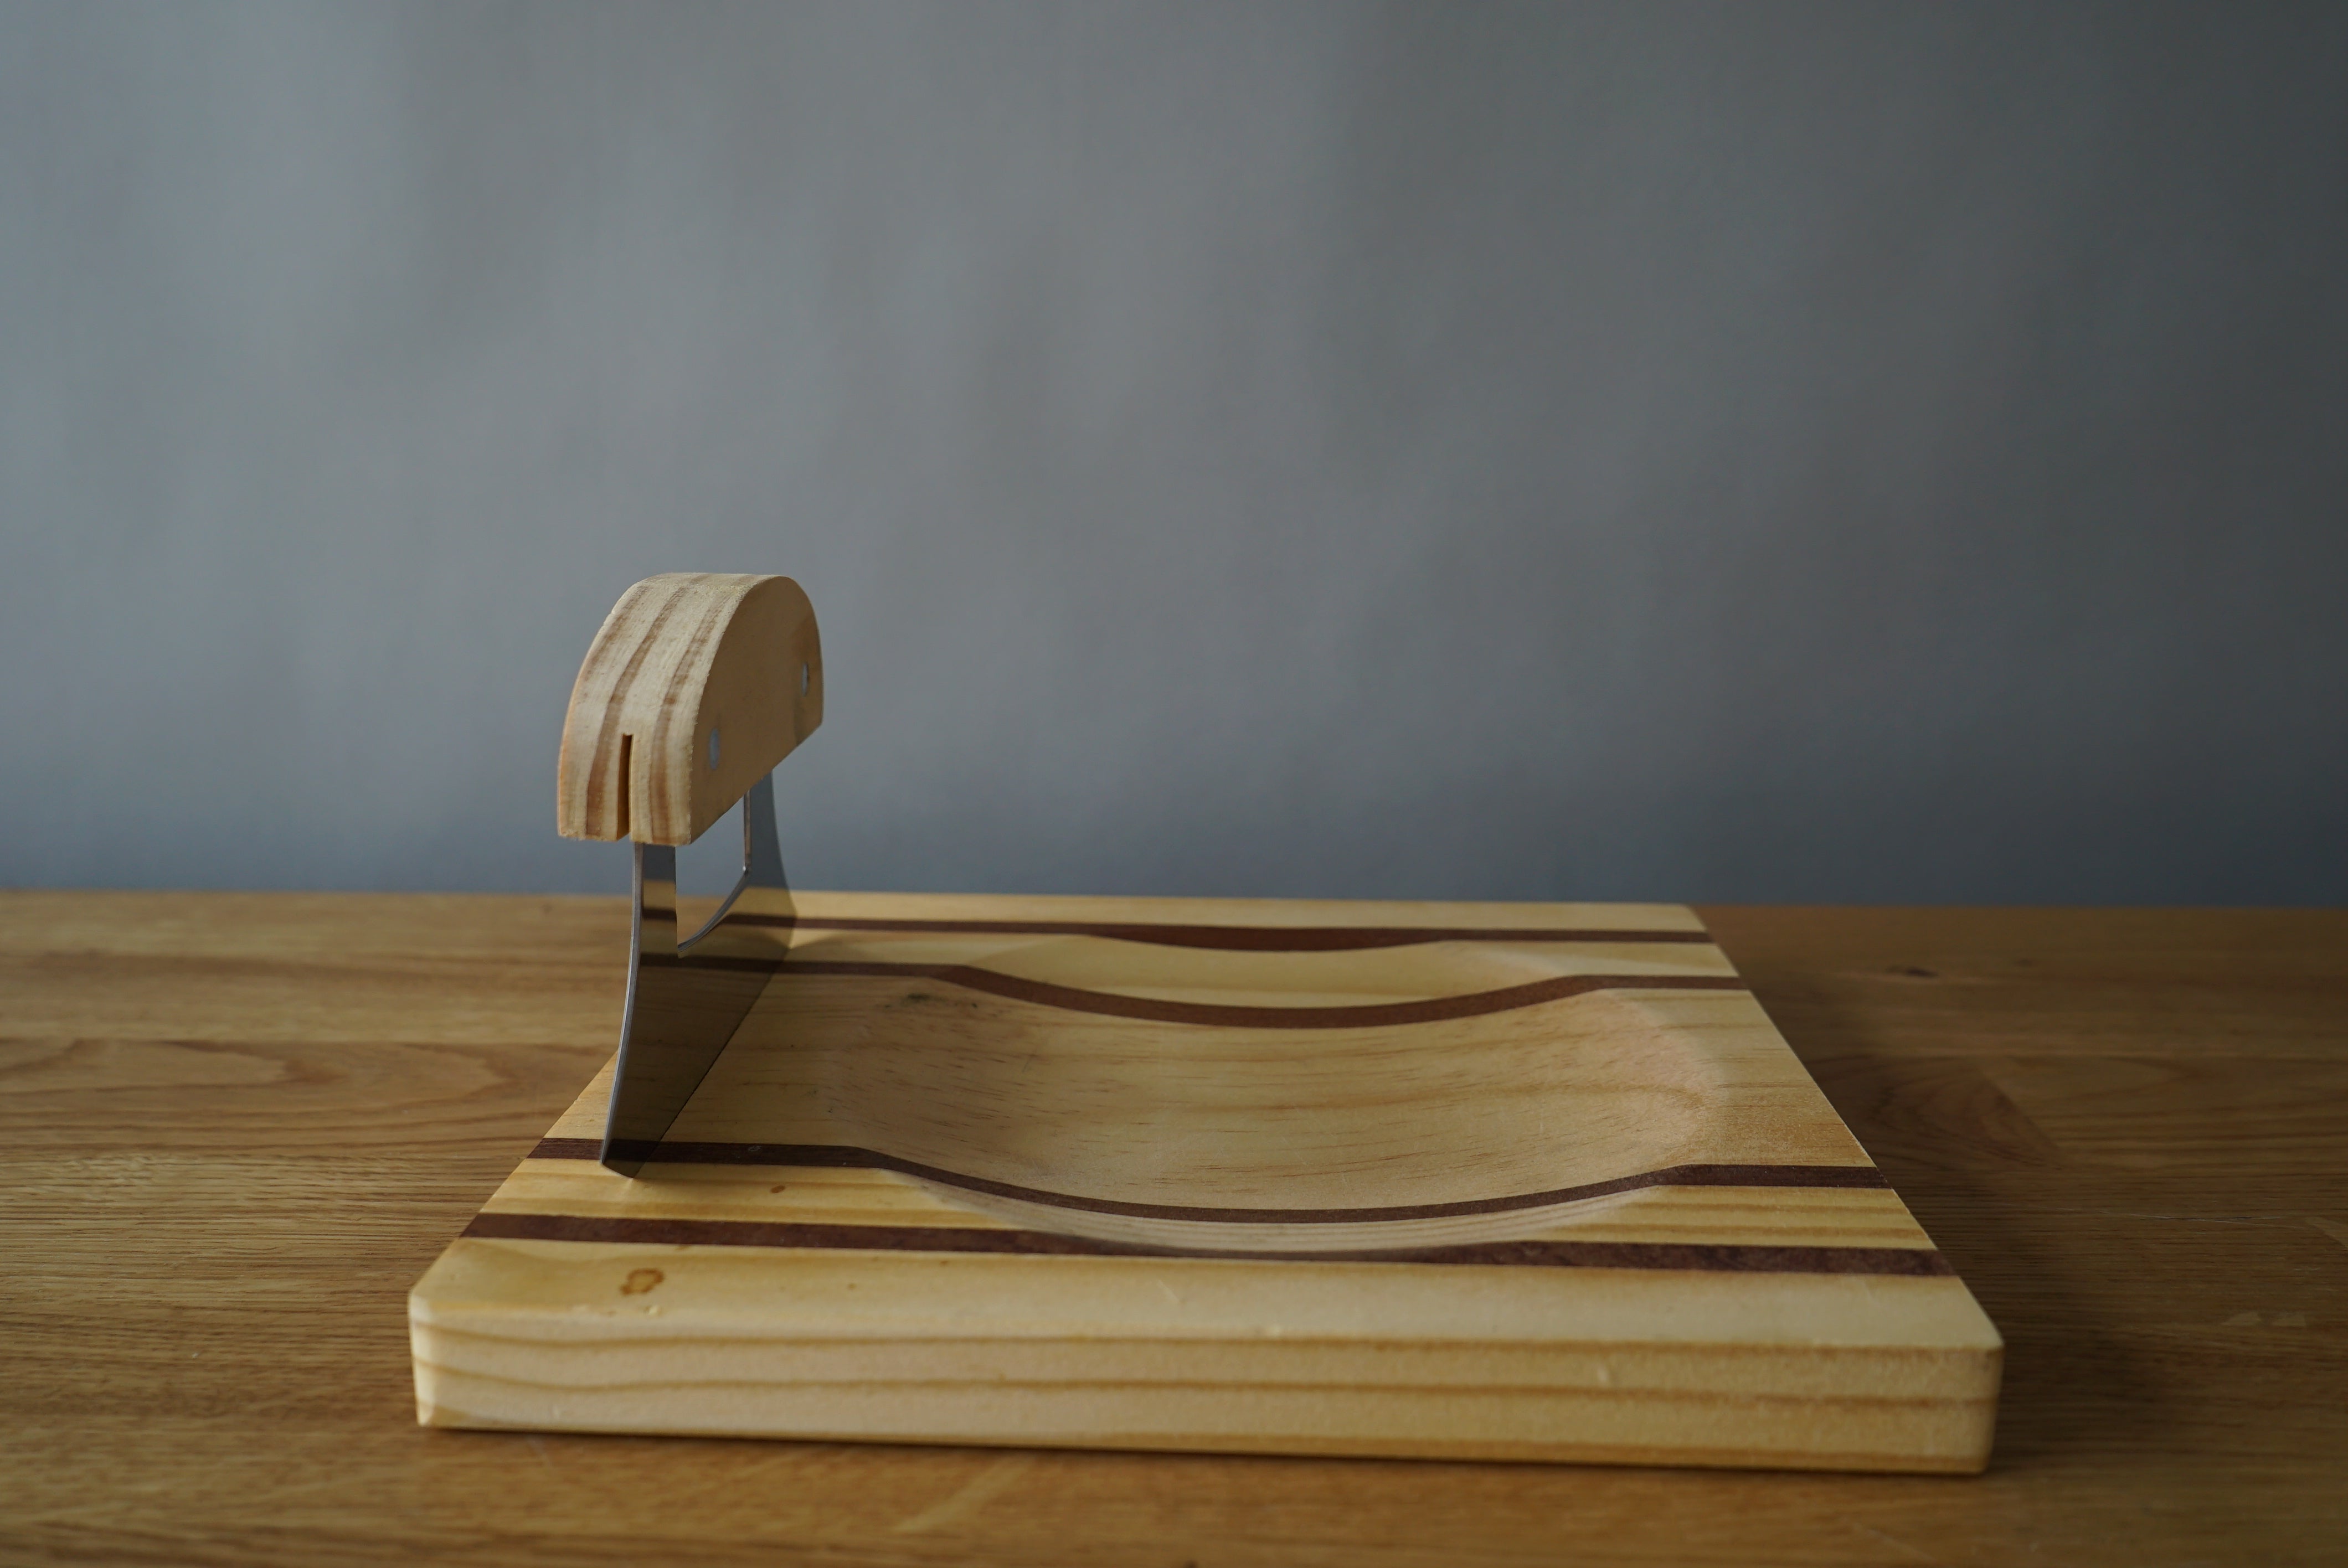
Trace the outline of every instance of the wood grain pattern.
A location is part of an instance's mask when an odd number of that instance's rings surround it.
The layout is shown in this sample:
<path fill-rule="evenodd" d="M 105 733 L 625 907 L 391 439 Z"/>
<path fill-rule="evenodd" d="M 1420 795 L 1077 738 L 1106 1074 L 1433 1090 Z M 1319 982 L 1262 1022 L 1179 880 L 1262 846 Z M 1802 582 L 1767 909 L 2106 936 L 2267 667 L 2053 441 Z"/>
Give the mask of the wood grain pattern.
<path fill-rule="evenodd" d="M 610 1052 L 627 916 L 619 899 L 0 893 L 0 1561 L 68 1563 L 623 1563 L 942 1564 L 1543 1563 L 1574 1552 L 1629 1563 L 2336 1563 L 2348 1556 L 2337 1460 L 2348 1446 L 2348 916 L 2293 911 L 1703 910 L 1705 920 L 1822 1087 L 2003 1329 L 2009 1348 L 1995 1460 L 1974 1479 L 1092 1453 L 452 1432 L 415 1426 L 402 1294 Z M 1735 1234 L 1729 1207 L 1691 1214 L 1706 1235 Z M 843 1186 L 836 1210 L 851 1215 L 887 1194 Z"/>
<path fill-rule="evenodd" d="M 804 591 L 789 578 L 674 572 L 643 579 L 624 592 L 592 642 L 574 684 L 558 761 L 558 830 L 566 836 L 681 845 L 699 836 L 822 722 L 822 662 L 817 623 Z"/>
<path fill-rule="evenodd" d="M 805 897 L 791 956 L 671 1131 L 667 1155 L 629 1181 L 592 1163 L 611 1082 L 601 1073 L 414 1291 L 411 1315 L 420 1419 L 441 1425 L 1453 1457 L 1970 1471 L 1987 1460 L 1999 1369 L 1999 1339 L 1713 946 L 1684 910 L 1524 905 L 1504 912 L 1357 905 L 1060 899 L 1014 909 L 981 896 L 911 909 L 881 896 Z M 1707 1232 L 1695 1188 L 1735 1217 Z"/>

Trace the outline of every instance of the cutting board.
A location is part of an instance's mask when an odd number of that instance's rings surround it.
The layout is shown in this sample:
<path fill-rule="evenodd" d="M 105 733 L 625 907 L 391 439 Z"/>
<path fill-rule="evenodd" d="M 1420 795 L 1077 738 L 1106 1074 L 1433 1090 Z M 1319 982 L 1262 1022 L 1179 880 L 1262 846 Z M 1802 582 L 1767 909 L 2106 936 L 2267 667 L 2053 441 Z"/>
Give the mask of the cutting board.
<path fill-rule="evenodd" d="M 954 1443 L 1932 1471 L 1979 1471 L 1989 1453 L 2002 1358 L 1999 1336 L 1686 907 L 1646 905 L 1355 903 L 802 893 L 788 962 L 637 1180 L 595 1163 L 612 1071 L 607 1064 L 414 1288 L 409 1309 L 419 1419 L 436 1426 Z"/>

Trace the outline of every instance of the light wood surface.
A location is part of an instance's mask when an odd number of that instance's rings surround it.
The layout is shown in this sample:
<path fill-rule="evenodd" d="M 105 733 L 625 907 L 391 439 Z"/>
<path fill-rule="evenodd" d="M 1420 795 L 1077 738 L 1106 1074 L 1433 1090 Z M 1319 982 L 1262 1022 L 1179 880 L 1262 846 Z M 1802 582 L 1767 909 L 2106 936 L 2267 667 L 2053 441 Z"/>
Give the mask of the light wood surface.
<path fill-rule="evenodd" d="M 1998 1337 L 1685 907 L 1597 904 L 1396 904 L 802 895 L 790 956 L 638 1179 L 595 1164 L 612 1071 L 602 1071 L 412 1292 L 417 1400 L 428 1425 L 1230 1450 L 1884 1470 L 1981 1470 L 1997 1407 Z"/>
<path fill-rule="evenodd" d="M 574 684 L 558 759 L 558 829 L 565 836 L 680 845 L 695 839 L 822 723 L 822 663 L 817 623 L 806 595 L 790 578 L 673 572 L 643 579 L 623 595 L 593 639 Z"/>
<path fill-rule="evenodd" d="M 413 1292 L 418 1415 L 433 1425 L 1431 1457 L 1965 1471 L 1986 1461 L 2000 1367 L 1997 1336 L 1686 908 L 1651 906 L 1384 904 L 805 894 L 789 958 L 635 1180 L 597 1163 L 611 1071 L 601 1072 Z"/>
<path fill-rule="evenodd" d="M 2348 1556 L 2348 917 L 2325 912 L 1703 910 L 1704 918 L 1820 1085 L 2006 1337 L 1997 1450 L 1986 1474 L 1962 1479 L 520 1435 L 423 1430 L 414 1424 L 404 1293 L 610 1054 L 627 924 L 621 900 L 26 893 L 0 896 L 0 1561 L 96 1563 L 2334 1563 Z"/>

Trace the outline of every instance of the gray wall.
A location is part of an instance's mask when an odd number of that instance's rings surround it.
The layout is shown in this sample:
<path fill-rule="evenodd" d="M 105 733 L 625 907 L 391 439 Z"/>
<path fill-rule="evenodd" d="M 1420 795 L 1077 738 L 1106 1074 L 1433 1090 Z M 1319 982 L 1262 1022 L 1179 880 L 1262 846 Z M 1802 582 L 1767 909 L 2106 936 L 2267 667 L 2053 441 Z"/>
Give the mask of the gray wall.
<path fill-rule="evenodd" d="M 599 619 L 628 581 L 664 569 L 784 571 L 808 586 L 825 626 L 830 719 L 781 776 L 786 854 L 807 886 L 1779 900 L 2348 901 L 2348 6 L 1807 5 L 1460 6 L 57 5 L 0 12 L 0 882 L 56 885 L 613 889 L 623 857 L 552 834 L 553 752 L 571 678 Z"/>

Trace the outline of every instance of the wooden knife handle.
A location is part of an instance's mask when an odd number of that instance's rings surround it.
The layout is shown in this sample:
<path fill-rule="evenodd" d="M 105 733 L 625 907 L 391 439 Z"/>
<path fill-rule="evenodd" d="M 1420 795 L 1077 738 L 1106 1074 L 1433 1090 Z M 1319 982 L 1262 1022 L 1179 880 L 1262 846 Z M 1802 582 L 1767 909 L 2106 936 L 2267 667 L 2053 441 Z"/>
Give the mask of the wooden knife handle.
<path fill-rule="evenodd" d="M 558 764 L 558 829 L 564 836 L 681 845 L 695 840 L 821 723 L 824 677 L 817 623 L 805 591 L 788 577 L 672 572 L 640 580 L 622 596 L 592 643 L 573 687 Z"/>

